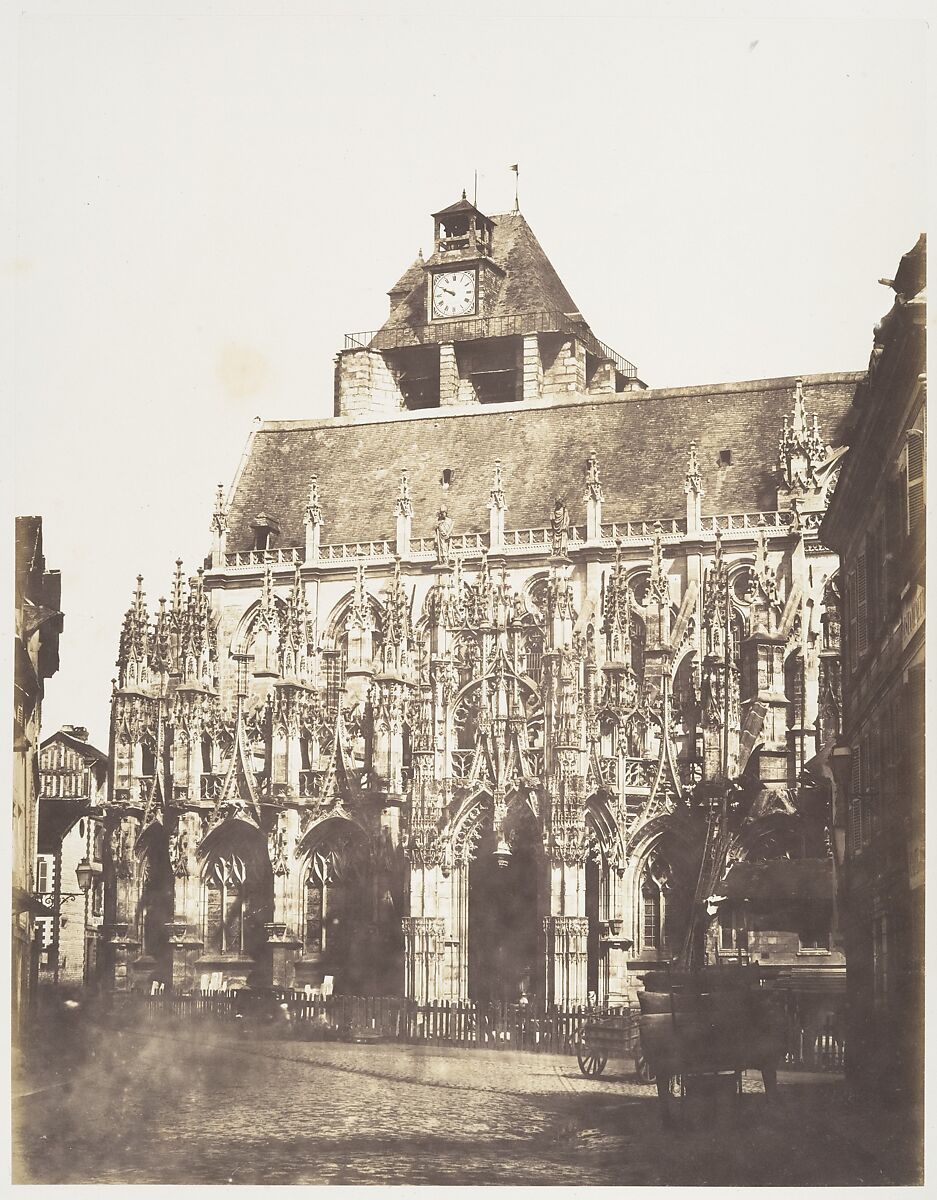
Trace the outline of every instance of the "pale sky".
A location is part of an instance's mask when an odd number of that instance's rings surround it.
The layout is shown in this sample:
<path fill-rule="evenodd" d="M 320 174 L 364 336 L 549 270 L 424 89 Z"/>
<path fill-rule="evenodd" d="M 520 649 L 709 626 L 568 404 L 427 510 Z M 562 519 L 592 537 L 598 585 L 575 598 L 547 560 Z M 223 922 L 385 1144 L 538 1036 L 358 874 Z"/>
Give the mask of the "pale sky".
<path fill-rule="evenodd" d="M 432 237 L 431 212 L 456 200 L 479 170 L 478 207 L 493 213 L 513 207 L 515 162 L 519 163 L 520 207 L 596 335 L 633 361 L 652 387 L 865 368 L 874 326 L 893 298 L 880 284 L 924 228 L 924 25 L 910 20 L 657 19 L 572 16 L 493 18 L 471 3 L 456 17 L 271 15 L 142 15 L 128 3 L 103 16 L 26 14 L 17 21 L 14 511 L 43 515 L 47 564 L 62 571 L 65 619 L 60 672 L 47 684 L 43 735 L 67 722 L 89 726 L 93 742 L 106 748 L 109 698 L 120 627 L 138 572 L 151 602 L 167 593 L 176 556 L 191 574 L 209 549 L 214 485 L 230 485 L 253 420 L 331 415 L 333 358 L 346 332 L 376 328 L 387 313 L 386 291 Z"/>

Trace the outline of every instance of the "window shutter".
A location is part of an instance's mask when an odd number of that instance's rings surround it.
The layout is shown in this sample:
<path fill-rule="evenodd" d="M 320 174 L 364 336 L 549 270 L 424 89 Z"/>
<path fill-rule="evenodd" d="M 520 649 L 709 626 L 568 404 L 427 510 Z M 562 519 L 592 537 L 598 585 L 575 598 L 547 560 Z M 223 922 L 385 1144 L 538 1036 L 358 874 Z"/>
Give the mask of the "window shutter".
<path fill-rule="evenodd" d="M 924 518 L 924 436 L 919 430 L 911 430 L 908 436 L 906 452 L 907 533 L 911 534 L 921 526 Z"/>
<path fill-rule="evenodd" d="M 851 792 L 849 805 L 850 825 L 850 847 L 853 854 L 860 853 L 862 846 L 861 800 L 862 782 L 862 750 L 861 743 L 857 743 L 853 748 L 851 763 Z"/>
<path fill-rule="evenodd" d="M 862 846 L 861 823 L 861 803 L 858 797 L 854 796 L 850 801 L 849 806 L 850 828 L 850 850 L 853 855 L 859 854 Z"/>
<path fill-rule="evenodd" d="M 857 664 L 857 620 L 856 571 L 854 567 L 848 573 L 845 599 L 848 610 L 848 661 L 853 672 Z"/>
<path fill-rule="evenodd" d="M 856 649 L 857 661 L 865 654 L 868 647 L 867 598 L 867 577 L 866 556 L 864 552 L 858 556 L 856 570 Z"/>

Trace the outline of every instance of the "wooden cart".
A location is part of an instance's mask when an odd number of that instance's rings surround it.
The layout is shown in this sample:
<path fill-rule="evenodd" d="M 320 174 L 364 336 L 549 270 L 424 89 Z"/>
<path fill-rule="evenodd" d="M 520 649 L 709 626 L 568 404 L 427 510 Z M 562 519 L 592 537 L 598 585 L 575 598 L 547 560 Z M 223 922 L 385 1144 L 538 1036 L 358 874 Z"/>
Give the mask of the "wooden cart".
<path fill-rule="evenodd" d="M 594 1078 L 602 1074 L 610 1058 L 628 1058 L 640 1053 L 638 1011 L 617 1014 L 589 1016 L 583 1023 L 578 1033 L 576 1044 L 578 1064 L 583 1075 Z"/>
<path fill-rule="evenodd" d="M 785 1053 L 786 1031 L 784 1014 L 771 992 L 761 988 L 761 973 L 755 968 L 721 968 L 689 972 L 654 972 L 645 976 L 645 990 L 639 993 L 641 1047 L 650 1071 L 655 1075 L 664 1121 L 670 1118 L 670 1082 L 673 1077 L 690 1078 L 721 1074 L 735 1074 L 737 1082 L 745 1069 L 759 1069 L 763 1076 L 766 1096 L 773 1096 L 776 1086 L 777 1066 Z"/>

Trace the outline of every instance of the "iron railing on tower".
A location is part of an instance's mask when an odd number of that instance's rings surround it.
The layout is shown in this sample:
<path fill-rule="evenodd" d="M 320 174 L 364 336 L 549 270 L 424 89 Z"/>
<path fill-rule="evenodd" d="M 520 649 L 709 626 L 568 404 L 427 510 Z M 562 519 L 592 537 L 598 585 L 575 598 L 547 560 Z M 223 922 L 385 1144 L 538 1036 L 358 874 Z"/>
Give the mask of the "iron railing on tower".
<path fill-rule="evenodd" d="M 412 326 L 400 326 L 345 335 L 345 349 L 391 350 L 417 346 L 544 333 L 561 333 L 575 335 L 597 359 L 611 362 L 618 373 L 629 380 L 637 377 L 637 367 L 597 338 L 583 322 L 556 310 L 545 310 L 497 317 L 481 317 Z"/>

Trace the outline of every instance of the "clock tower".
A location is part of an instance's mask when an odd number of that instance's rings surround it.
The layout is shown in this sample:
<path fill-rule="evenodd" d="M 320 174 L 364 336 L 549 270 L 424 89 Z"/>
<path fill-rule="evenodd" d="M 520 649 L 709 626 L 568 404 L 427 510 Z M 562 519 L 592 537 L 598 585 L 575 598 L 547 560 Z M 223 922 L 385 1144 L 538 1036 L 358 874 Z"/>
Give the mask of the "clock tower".
<path fill-rule="evenodd" d="M 487 315 L 488 302 L 495 295 L 504 277 L 504 269 L 492 260 L 494 222 L 468 201 L 464 190 L 461 200 L 434 214 L 434 252 L 425 265 L 427 280 L 427 321 L 433 322 L 457 319 L 466 320 Z"/>
<path fill-rule="evenodd" d="M 420 253 L 389 291 L 390 311 L 381 329 L 347 335 L 335 369 L 335 415 L 369 421 L 410 410 L 502 404 L 533 404 L 561 397 L 592 396 L 643 387 L 634 366 L 596 338 L 519 210 L 486 216 L 463 193 L 461 199 L 434 214 L 434 249 L 425 261 Z"/>

